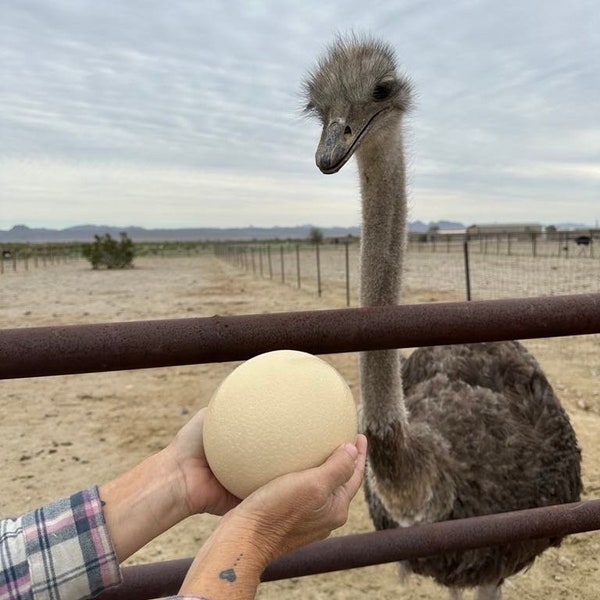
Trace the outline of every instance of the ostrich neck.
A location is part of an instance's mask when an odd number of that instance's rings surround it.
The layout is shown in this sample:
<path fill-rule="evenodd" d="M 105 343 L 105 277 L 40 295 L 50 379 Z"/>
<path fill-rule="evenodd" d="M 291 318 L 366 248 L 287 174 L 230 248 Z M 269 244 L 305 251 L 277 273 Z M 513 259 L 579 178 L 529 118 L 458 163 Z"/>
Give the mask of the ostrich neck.
<path fill-rule="evenodd" d="M 376 137 L 357 151 L 362 199 L 360 306 L 376 306 L 396 304 L 400 301 L 402 269 L 406 232 L 406 185 L 401 126 L 393 130 L 378 133 Z M 367 428 L 373 432 L 381 428 L 388 429 L 392 425 L 406 425 L 406 418 L 402 388 L 400 354 L 396 349 L 361 353 L 359 357 L 361 389 L 363 430 Z"/>
<path fill-rule="evenodd" d="M 447 449 L 428 427 L 421 424 L 409 424 L 404 399 L 400 354 L 398 350 L 362 352 L 359 356 L 361 395 L 361 428 L 370 440 L 366 478 L 371 494 L 375 494 L 387 512 L 397 523 L 408 524 L 431 521 L 448 512 L 453 500 L 453 488 L 444 468 Z M 360 299 L 362 307 L 395 304 L 400 300 L 403 257 L 405 244 L 407 203 L 401 129 L 399 125 L 396 130 L 381 132 L 357 153 L 361 183 L 363 219 L 361 237 L 361 262 Z"/>
<path fill-rule="evenodd" d="M 361 261 L 360 302 L 362 306 L 372 306 L 397 304 L 400 298 L 403 256 L 406 236 L 406 193 L 405 172 L 401 131 L 400 127 L 388 137 L 372 141 L 371 146 L 366 146 L 357 152 L 361 186 L 362 202 Z"/>

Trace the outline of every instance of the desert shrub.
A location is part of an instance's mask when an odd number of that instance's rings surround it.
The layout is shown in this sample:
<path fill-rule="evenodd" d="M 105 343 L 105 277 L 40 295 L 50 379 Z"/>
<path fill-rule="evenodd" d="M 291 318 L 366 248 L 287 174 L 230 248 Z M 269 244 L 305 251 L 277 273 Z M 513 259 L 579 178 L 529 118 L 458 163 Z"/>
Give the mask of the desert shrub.
<path fill-rule="evenodd" d="M 104 236 L 94 235 L 95 241 L 82 247 L 82 255 L 90 262 L 93 269 L 105 268 L 110 269 L 121 269 L 133 267 L 133 261 L 135 254 L 133 241 L 123 231 L 120 235 L 120 241 L 115 240 L 107 232 Z"/>

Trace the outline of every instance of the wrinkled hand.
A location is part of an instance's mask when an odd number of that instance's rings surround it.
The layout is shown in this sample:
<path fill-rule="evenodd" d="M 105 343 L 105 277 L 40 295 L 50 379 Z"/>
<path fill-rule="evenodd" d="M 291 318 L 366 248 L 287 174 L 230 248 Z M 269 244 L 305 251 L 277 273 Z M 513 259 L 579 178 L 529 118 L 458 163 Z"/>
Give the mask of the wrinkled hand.
<path fill-rule="evenodd" d="M 257 551 L 263 555 L 264 565 L 277 557 L 303 545 L 326 538 L 331 532 L 345 523 L 348 516 L 349 504 L 361 486 L 365 465 L 367 441 L 364 435 L 358 435 L 356 445 L 346 444 L 336 449 L 324 464 L 318 467 L 284 475 L 272 481 L 253 493 L 227 516 L 242 530 L 251 530 L 258 540 Z"/>
<path fill-rule="evenodd" d="M 173 440 L 164 451 L 170 458 L 181 472 L 183 481 L 183 488 L 182 492 L 190 514 L 206 512 L 217 515 L 222 515 L 238 504 L 240 500 L 224 488 L 213 474 L 206 459 L 203 443 L 203 427 L 206 409 L 201 409 L 177 434 Z"/>
<path fill-rule="evenodd" d="M 249 600 L 255 597 L 261 574 L 272 560 L 299 547 L 324 538 L 347 520 L 349 505 L 360 487 L 364 472 L 367 441 L 363 435 L 358 435 L 356 445 L 346 444 L 336 449 L 323 465 L 315 468 L 283 475 L 257 490 L 222 518 L 218 526 L 200 549 L 188 572 L 180 590 L 180 595 L 193 595 L 221 599 Z"/>

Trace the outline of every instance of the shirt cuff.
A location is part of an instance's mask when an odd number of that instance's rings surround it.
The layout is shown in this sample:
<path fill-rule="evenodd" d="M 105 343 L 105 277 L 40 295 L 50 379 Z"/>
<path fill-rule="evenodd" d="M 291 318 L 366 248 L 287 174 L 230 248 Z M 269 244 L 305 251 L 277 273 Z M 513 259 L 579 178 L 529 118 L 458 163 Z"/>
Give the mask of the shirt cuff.
<path fill-rule="evenodd" d="M 97 487 L 92 487 L 26 514 L 23 518 L 23 527 L 32 588 L 33 598 L 72 598 L 81 600 L 93 597 L 106 589 L 121 584 L 121 573 L 106 525 Z"/>

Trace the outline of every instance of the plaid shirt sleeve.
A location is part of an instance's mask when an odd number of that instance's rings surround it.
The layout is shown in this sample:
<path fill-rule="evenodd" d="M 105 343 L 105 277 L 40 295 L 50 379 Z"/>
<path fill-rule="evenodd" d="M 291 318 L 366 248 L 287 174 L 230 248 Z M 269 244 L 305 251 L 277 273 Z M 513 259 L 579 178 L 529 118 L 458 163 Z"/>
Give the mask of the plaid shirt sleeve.
<path fill-rule="evenodd" d="M 93 487 L 35 510 L 16 519 L 0 520 L 0 600 L 81 600 L 93 597 L 102 591 L 121 582 L 120 571 L 105 522 L 97 488 Z"/>

